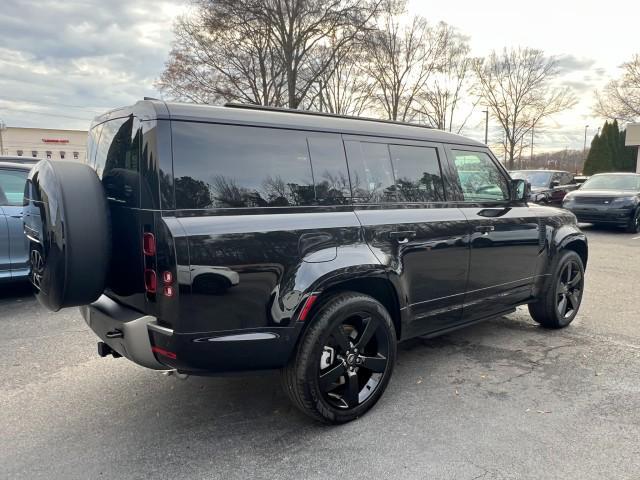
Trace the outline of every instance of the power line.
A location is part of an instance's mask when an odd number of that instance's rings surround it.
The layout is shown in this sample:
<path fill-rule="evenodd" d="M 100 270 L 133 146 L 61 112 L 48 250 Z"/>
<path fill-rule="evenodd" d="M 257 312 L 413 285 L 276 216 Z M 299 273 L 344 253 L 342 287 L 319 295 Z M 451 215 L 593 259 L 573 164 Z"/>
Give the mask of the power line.
<path fill-rule="evenodd" d="M 98 114 L 102 113 L 101 111 L 92 109 L 85 106 L 72 105 L 68 104 L 49 102 L 36 101 L 28 100 L 4 99 L 0 98 L 0 102 L 29 103 L 27 104 L 50 106 L 58 106 L 70 108 L 74 108 L 79 109 Z M 109 107 L 104 107 L 106 111 Z"/>
<path fill-rule="evenodd" d="M 8 108 L 0 107 L 0 111 L 7 111 L 23 113 L 41 116 L 46 117 L 57 117 L 69 119 L 88 121 L 92 120 L 91 118 L 85 117 L 84 118 L 64 115 L 49 113 L 39 112 L 27 110 L 19 109 Z"/>

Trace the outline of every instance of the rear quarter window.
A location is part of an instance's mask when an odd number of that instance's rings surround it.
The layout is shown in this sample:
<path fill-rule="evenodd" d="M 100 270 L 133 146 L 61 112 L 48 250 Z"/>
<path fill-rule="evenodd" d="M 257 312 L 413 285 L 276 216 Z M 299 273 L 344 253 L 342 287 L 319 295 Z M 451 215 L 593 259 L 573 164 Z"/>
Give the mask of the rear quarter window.
<path fill-rule="evenodd" d="M 177 121 L 172 123 L 176 208 L 182 209 L 265 207 L 290 207 L 346 203 L 349 199 L 349 189 L 348 176 L 340 136 L 270 128 L 182 122 Z"/>
<path fill-rule="evenodd" d="M 110 201 L 128 206 L 139 206 L 140 176 L 140 129 L 134 128 L 134 116 L 111 120 L 101 125 L 102 129 L 96 150 L 95 161 L 95 171 L 101 179 L 107 196 Z"/>

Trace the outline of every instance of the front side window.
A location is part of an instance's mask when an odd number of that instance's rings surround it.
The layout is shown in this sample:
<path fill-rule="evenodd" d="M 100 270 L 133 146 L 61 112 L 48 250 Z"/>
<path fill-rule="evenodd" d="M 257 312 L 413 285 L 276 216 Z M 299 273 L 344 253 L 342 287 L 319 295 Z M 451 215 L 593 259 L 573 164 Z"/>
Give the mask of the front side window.
<path fill-rule="evenodd" d="M 11 170 L 0 170 L 0 206 L 19 206 L 23 204 L 23 199 L 25 190 L 25 186 L 28 173 L 27 171 Z"/>
<path fill-rule="evenodd" d="M 307 140 L 305 133 L 267 128 L 174 122 L 172 126 L 174 153 L 174 174 L 176 205 L 179 209 L 303 206 L 317 204 Z"/>
<path fill-rule="evenodd" d="M 397 145 L 389 145 L 399 202 L 440 202 L 445 200 L 443 182 L 439 162 L 437 148 Z"/>
<path fill-rule="evenodd" d="M 486 153 L 469 151 L 452 150 L 454 161 L 465 201 L 504 201 L 509 199 L 509 190 L 507 180 L 498 167 Z"/>

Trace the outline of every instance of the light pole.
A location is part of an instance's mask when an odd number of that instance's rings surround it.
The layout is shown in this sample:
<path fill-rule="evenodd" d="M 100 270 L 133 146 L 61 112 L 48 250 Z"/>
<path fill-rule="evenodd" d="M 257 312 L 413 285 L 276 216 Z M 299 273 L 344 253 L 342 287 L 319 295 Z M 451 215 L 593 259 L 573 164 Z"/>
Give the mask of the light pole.
<path fill-rule="evenodd" d="M 485 145 L 489 144 L 488 143 L 488 128 L 489 112 L 488 110 L 484 110 L 481 112 L 485 113 Z"/>
<path fill-rule="evenodd" d="M 3 133 L 3 132 L 6 128 L 6 127 L 5 123 L 1 120 L 0 121 L 0 155 L 4 155 Z"/>
<path fill-rule="evenodd" d="M 589 126 L 590 125 L 585 125 L 584 134 L 583 154 L 583 166 L 586 161 L 586 149 L 587 137 L 587 133 Z M 577 161 L 574 161 L 574 167 L 575 173 L 577 176 Z"/>
<path fill-rule="evenodd" d="M 531 138 L 530 157 L 530 163 L 531 163 L 530 167 L 534 166 L 533 165 L 534 144 L 534 134 L 535 124 L 532 125 L 531 134 Z"/>

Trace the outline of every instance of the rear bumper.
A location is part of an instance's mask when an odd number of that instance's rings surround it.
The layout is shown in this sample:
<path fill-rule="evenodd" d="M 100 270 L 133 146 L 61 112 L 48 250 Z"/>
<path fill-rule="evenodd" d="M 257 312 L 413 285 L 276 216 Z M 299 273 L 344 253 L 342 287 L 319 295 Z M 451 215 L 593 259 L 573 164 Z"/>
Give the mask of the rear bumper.
<path fill-rule="evenodd" d="M 179 333 L 158 324 L 154 316 L 147 316 L 120 304 L 103 294 L 95 303 L 80 308 L 82 315 L 89 326 L 103 342 L 121 355 L 142 366 L 158 370 L 176 369 L 186 373 L 203 375 L 221 373 L 277 369 L 285 365 L 294 351 L 302 326 L 252 329 L 218 332 Z"/>
<path fill-rule="evenodd" d="M 632 209 L 599 208 L 578 208 L 571 206 L 565 206 L 565 208 L 572 212 L 577 218 L 580 223 L 592 223 L 613 224 L 622 226 L 626 226 L 632 217 L 633 211 Z"/>
<path fill-rule="evenodd" d="M 138 312 L 121 305 L 103 294 L 97 301 L 90 305 L 80 307 L 81 314 L 89 326 L 101 340 L 121 355 L 138 364 L 145 367 L 158 370 L 166 370 L 171 368 L 159 362 L 153 352 L 150 337 L 151 332 L 163 331 L 162 335 L 171 336 L 174 332 L 158 325 L 155 317 L 142 315 Z"/>

